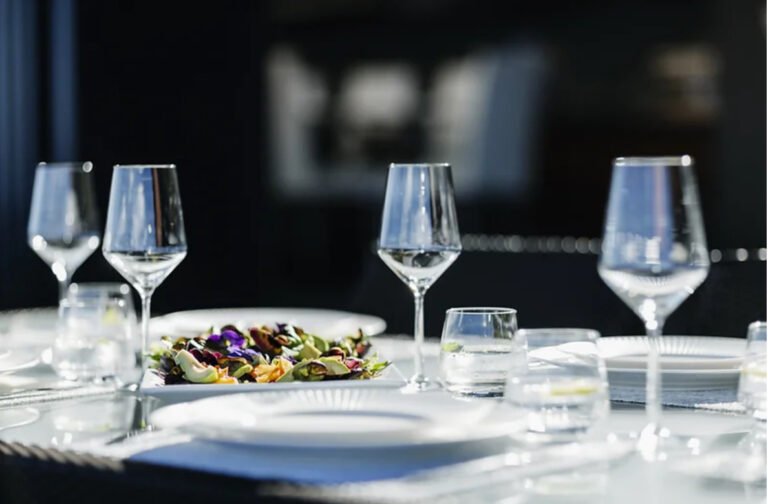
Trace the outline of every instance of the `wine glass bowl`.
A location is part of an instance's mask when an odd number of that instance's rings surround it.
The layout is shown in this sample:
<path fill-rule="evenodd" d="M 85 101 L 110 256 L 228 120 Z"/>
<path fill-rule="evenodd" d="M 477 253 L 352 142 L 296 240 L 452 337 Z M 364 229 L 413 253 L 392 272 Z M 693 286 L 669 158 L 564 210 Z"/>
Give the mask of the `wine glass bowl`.
<path fill-rule="evenodd" d="M 146 355 L 148 340 L 151 296 L 155 290 L 186 256 L 187 247 L 182 208 L 175 165 L 116 165 L 113 172 L 106 228 L 102 252 L 107 260 L 138 292 L 142 300 L 142 357 Z"/>
<path fill-rule="evenodd" d="M 661 438 L 669 438 L 669 431 L 660 426 L 660 374 L 658 358 L 658 341 L 667 318 L 707 277 L 710 265 L 693 168 L 693 162 L 689 155 L 679 156 L 619 158 L 614 160 L 610 191 L 598 272 L 603 280 L 644 322 L 649 341 L 646 393 L 646 406 L 648 425 L 641 436 L 639 447 L 647 458 L 654 459 L 660 454 L 659 445 Z"/>
<path fill-rule="evenodd" d="M 59 300 L 66 299 L 69 282 L 77 269 L 98 247 L 100 243 L 98 214 L 92 174 L 93 165 L 89 162 L 76 162 L 46 163 L 38 163 L 36 168 L 27 234 L 29 245 L 51 269 L 59 282 Z"/>
<path fill-rule="evenodd" d="M 451 167 L 447 164 L 391 164 L 389 170 L 378 248 L 378 254 L 384 262 L 409 288 L 414 296 L 415 310 L 414 336 L 415 340 L 415 374 L 409 381 L 409 389 L 420 390 L 428 387 L 428 381 L 423 372 L 423 360 L 421 351 L 424 335 L 423 312 L 423 300 L 427 291 L 458 257 L 461 251 L 461 245 L 455 206 Z"/>

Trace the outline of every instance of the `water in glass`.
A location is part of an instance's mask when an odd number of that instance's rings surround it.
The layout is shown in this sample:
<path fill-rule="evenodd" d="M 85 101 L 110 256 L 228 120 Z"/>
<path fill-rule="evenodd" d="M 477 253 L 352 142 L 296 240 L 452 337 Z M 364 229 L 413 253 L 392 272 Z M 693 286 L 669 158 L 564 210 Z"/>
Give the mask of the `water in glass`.
<path fill-rule="evenodd" d="M 422 348 L 424 333 L 423 305 L 425 293 L 456 259 L 461 252 L 461 245 L 455 207 L 451 167 L 446 164 L 392 164 L 389 170 L 378 247 L 378 254 L 384 262 L 410 289 L 414 298 L 414 374 L 410 379 L 406 391 L 418 392 L 430 387 L 430 382 L 424 374 Z"/>
<path fill-rule="evenodd" d="M 609 408 L 606 372 L 604 363 L 598 352 L 596 342 L 599 335 L 596 331 L 584 329 L 553 329 L 531 329 L 519 331 L 519 337 L 525 340 L 528 349 L 526 366 L 512 368 L 508 374 L 504 396 L 504 401 L 527 412 L 528 430 L 533 433 L 553 437 L 571 436 L 585 433 L 607 415 Z"/>
<path fill-rule="evenodd" d="M 463 395 L 484 396 L 502 396 L 507 373 L 514 367 L 524 366 L 526 361 L 525 346 L 516 335 L 517 323 L 515 310 L 510 308 L 452 308 L 447 311 L 441 339 L 440 364 L 440 376 L 442 385 L 450 392 Z"/>

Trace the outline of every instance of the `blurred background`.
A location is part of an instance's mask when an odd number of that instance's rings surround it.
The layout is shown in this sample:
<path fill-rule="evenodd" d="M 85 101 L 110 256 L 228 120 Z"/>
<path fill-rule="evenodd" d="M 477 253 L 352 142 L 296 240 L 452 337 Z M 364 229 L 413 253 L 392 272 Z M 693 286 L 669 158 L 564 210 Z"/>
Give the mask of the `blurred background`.
<path fill-rule="evenodd" d="M 58 296 L 54 277 L 25 241 L 34 168 L 39 161 L 92 160 L 103 224 L 112 168 L 115 163 L 175 163 L 178 167 L 190 253 L 152 298 L 155 313 L 206 307 L 253 306 L 321 307 L 365 312 L 385 317 L 392 333 L 412 331 L 412 295 L 374 254 L 389 162 L 427 161 L 452 163 L 464 252 L 427 295 L 427 335 L 438 336 L 446 307 L 497 305 L 517 307 L 521 326 L 578 326 L 595 328 L 607 335 L 641 333 L 641 323 L 600 280 L 595 269 L 613 157 L 625 155 L 690 154 L 695 160 L 713 265 L 707 282 L 669 319 L 667 333 L 744 336 L 748 322 L 766 317 L 766 2 L 731 0 L 643 2 L 482 2 L 462 0 L 305 0 L 176 2 L 170 1 L 0 0 L 0 309 L 54 305 Z M 98 251 L 76 273 L 73 281 L 120 281 Z"/>

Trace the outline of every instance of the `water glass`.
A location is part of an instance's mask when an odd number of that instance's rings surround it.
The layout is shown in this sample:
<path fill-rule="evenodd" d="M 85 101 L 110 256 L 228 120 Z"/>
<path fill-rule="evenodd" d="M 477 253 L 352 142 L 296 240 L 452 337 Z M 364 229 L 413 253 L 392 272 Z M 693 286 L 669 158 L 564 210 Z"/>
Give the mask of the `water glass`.
<path fill-rule="evenodd" d="M 129 287 L 124 284 L 71 284 L 65 299 L 60 304 L 57 336 L 53 347 L 52 358 L 52 365 L 58 375 L 68 380 L 91 381 L 105 379 L 129 380 L 137 364 L 137 322 Z"/>
<path fill-rule="evenodd" d="M 525 367 L 525 344 L 517 335 L 516 310 L 509 308 L 452 308 L 447 311 L 441 341 L 440 364 L 440 376 L 443 387 L 450 392 L 462 395 L 492 397 L 499 397 L 503 394 L 507 373 L 514 367 Z"/>
<path fill-rule="evenodd" d="M 747 466 L 757 469 L 757 473 L 765 476 L 766 471 L 766 366 L 768 357 L 766 346 L 766 322 L 757 321 L 749 325 L 747 339 L 747 348 L 741 370 L 738 393 L 738 399 L 744 406 L 753 419 L 752 427 L 749 433 L 740 443 L 740 447 L 744 453 L 739 459 Z"/>
<path fill-rule="evenodd" d="M 517 334 L 527 342 L 527 366 L 511 368 L 506 383 L 504 401 L 527 412 L 528 432 L 555 438 L 584 434 L 600 420 L 607 416 L 609 409 L 608 391 L 605 365 L 599 354 L 596 342 L 599 336 L 597 331 L 586 329 L 570 329 L 549 328 L 520 330 Z"/>
<path fill-rule="evenodd" d="M 766 322 L 754 322 L 748 327 L 747 348 L 740 375 L 738 399 L 756 419 L 766 422 L 766 361 L 767 357 L 766 346 Z"/>

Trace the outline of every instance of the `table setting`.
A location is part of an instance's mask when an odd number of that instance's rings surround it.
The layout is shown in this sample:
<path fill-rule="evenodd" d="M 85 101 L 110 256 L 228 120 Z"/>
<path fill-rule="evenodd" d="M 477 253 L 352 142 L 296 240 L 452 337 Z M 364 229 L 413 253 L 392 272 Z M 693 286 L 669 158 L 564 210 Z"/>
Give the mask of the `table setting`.
<path fill-rule="evenodd" d="M 766 502 L 766 323 L 733 328 L 733 337 L 663 334 L 666 320 L 706 279 L 711 266 L 691 156 L 615 158 L 598 265 L 596 273 L 642 322 L 647 334 L 605 335 L 590 327 L 520 327 L 526 315 L 508 306 L 456 306 L 445 311 L 442 334 L 424 334 L 424 304 L 429 290 L 462 254 L 462 243 L 450 164 L 392 164 L 389 168 L 376 253 L 413 296 L 413 334 L 388 334 L 386 321 L 374 315 L 319 308 L 265 307 L 213 307 L 152 316 L 151 301 L 194 247 L 187 244 L 178 179 L 176 165 L 114 165 L 102 240 L 90 163 L 42 163 L 37 167 L 28 230 L 29 245 L 54 273 L 59 285 L 59 307 L 0 312 L 0 458 L 30 446 L 43 455 L 58 453 L 149 468 L 186 470 L 196 485 L 220 476 L 246 482 L 261 497 L 288 502 L 676 502 Z M 127 283 L 72 283 L 76 269 L 97 249 Z M 140 299 L 138 316 L 132 292 Z"/>

